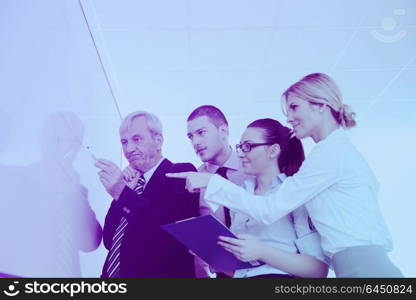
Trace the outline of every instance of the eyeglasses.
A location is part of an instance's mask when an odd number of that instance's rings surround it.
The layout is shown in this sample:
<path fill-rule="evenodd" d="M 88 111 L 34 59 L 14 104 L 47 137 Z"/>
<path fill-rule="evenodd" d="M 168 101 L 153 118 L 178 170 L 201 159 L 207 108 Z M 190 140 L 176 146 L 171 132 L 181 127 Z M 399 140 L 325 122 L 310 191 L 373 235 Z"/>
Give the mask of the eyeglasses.
<path fill-rule="evenodd" d="M 256 143 L 244 142 L 239 144 L 238 144 L 234 147 L 236 147 L 236 151 L 239 152 L 240 150 L 245 153 L 251 152 L 250 151 L 254 148 L 260 146 L 267 145 L 271 145 L 275 143 Z"/>

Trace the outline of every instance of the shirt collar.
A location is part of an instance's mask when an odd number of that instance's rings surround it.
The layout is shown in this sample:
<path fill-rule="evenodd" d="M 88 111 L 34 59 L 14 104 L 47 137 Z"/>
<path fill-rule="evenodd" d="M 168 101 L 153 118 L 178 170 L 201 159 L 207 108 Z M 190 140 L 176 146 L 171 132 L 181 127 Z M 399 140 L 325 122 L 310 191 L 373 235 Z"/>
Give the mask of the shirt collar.
<path fill-rule="evenodd" d="M 284 173 L 281 173 L 279 174 L 273 178 L 271 187 L 269 188 L 273 189 L 274 188 L 278 185 L 282 184 L 283 182 L 287 177 Z M 253 176 L 254 177 L 249 177 L 249 178 L 245 180 L 246 187 L 248 187 L 248 190 L 254 192 L 256 181 L 255 177 Z"/>
<path fill-rule="evenodd" d="M 231 153 L 231 154 L 227 161 L 224 163 L 223 167 L 226 167 L 233 170 L 239 170 L 240 160 L 237 154 L 233 149 Z"/>
<path fill-rule="evenodd" d="M 271 188 L 275 188 L 278 185 L 282 184 L 283 182 L 287 177 L 284 173 L 279 173 L 278 175 L 274 177 L 272 181 L 272 185 Z"/>
<path fill-rule="evenodd" d="M 344 129 L 340 127 L 332 132 L 324 139 L 317 143 L 318 144 L 322 144 L 331 143 L 338 140 L 347 139 L 348 137 L 348 136 Z"/>
<path fill-rule="evenodd" d="M 143 174 L 143 176 L 145 180 L 146 183 L 149 182 L 149 181 L 156 170 L 162 162 L 164 159 L 162 156 L 155 166 L 148 171 Z"/>
<path fill-rule="evenodd" d="M 225 167 L 229 169 L 235 170 L 235 171 L 239 170 L 240 161 L 238 155 L 233 149 L 229 157 L 223 165 L 221 166 L 216 165 L 209 162 L 204 163 L 204 168 L 209 172 L 215 173 L 219 167 Z"/>

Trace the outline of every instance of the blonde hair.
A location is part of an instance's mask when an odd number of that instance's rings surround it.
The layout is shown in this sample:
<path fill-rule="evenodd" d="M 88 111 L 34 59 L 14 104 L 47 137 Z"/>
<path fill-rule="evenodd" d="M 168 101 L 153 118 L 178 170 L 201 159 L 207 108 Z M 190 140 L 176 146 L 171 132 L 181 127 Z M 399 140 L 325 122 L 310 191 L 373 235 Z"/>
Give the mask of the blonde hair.
<path fill-rule="evenodd" d="M 335 120 L 344 128 L 350 128 L 356 126 L 355 114 L 348 105 L 343 104 L 342 94 L 339 88 L 333 79 L 327 75 L 322 73 L 314 73 L 306 76 L 297 82 L 291 85 L 282 95 L 282 105 L 284 114 L 286 114 L 286 107 L 285 103 L 291 94 L 313 104 L 323 104 L 328 105 Z"/>

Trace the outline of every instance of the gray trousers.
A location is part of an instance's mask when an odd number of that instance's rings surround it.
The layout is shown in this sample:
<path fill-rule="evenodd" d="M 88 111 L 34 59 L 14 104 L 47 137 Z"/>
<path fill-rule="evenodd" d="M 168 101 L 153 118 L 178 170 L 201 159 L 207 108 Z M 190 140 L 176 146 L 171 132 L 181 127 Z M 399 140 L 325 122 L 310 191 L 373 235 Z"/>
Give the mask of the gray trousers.
<path fill-rule="evenodd" d="M 350 247 L 335 254 L 332 259 L 332 262 L 336 276 L 341 278 L 350 277 L 384 277 L 388 278 L 395 277 L 403 277 L 403 276 L 399 269 L 392 263 L 385 250 L 379 246 L 359 246 L 357 247 Z"/>

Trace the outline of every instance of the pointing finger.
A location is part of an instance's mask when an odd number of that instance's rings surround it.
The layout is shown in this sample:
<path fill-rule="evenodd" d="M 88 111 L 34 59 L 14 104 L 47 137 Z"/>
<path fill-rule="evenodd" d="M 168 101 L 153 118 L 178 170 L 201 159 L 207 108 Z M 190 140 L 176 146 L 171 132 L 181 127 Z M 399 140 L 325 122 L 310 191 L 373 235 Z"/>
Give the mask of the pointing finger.
<path fill-rule="evenodd" d="M 178 178 L 187 179 L 187 177 L 193 172 L 181 172 L 177 173 L 166 173 L 165 175 L 170 178 Z"/>

